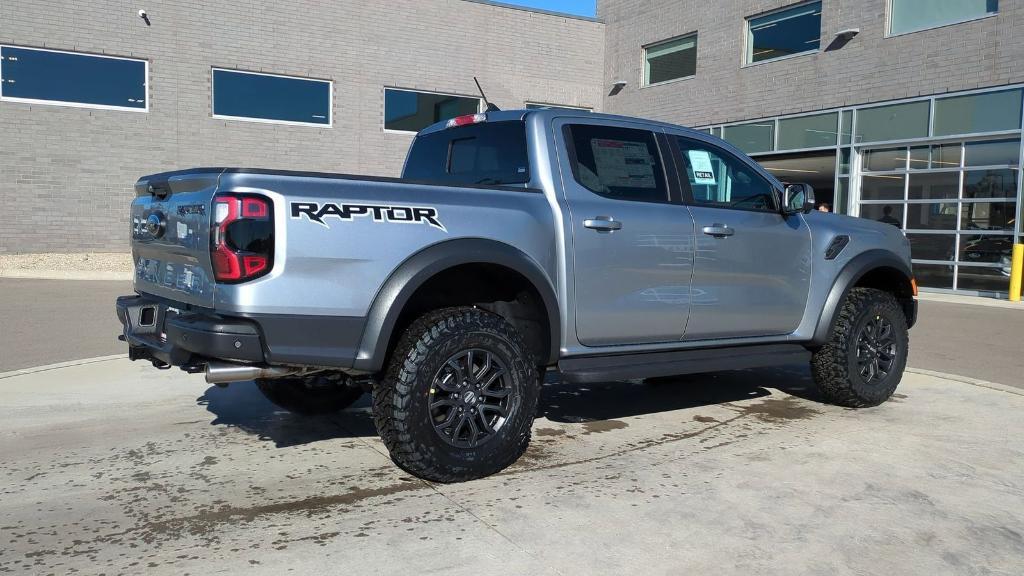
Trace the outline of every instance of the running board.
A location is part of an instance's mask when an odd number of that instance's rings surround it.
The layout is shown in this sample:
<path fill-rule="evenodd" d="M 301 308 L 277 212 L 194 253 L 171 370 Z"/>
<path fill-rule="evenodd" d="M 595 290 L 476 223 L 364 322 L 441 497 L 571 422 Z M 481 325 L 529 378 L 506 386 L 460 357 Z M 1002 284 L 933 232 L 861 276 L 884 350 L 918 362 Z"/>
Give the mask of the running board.
<path fill-rule="evenodd" d="M 809 362 L 811 353 L 799 344 L 769 344 L 713 348 L 709 348 L 617 355 L 610 355 L 566 358 L 561 360 L 558 365 L 563 381 L 574 383 L 589 383 L 658 377 L 783 365 Z"/>

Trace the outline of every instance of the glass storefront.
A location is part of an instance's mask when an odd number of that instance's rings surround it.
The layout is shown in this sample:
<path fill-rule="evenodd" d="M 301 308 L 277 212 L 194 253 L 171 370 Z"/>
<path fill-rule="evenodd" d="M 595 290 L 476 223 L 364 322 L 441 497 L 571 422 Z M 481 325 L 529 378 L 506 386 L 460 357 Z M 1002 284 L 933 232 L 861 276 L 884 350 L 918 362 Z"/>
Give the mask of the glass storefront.
<path fill-rule="evenodd" d="M 710 133 L 723 137 L 761 162 L 784 181 L 818 180 L 816 187 L 835 212 L 869 218 L 902 228 L 911 243 L 915 274 L 921 288 L 969 293 L 1007 294 L 1013 243 L 1024 242 L 1024 231 L 1020 222 L 1024 203 L 1021 171 L 1024 98 L 1024 86 L 1012 86 L 822 111 L 708 127 Z M 834 171 L 822 168 L 834 157 Z"/>
<path fill-rule="evenodd" d="M 932 145 L 889 148 L 865 148 L 860 151 L 861 164 L 858 215 L 903 228 L 911 242 L 915 271 L 922 287 L 998 293 L 1008 291 L 1010 259 L 1018 211 L 1020 138 L 1013 139 L 946 142 Z"/>

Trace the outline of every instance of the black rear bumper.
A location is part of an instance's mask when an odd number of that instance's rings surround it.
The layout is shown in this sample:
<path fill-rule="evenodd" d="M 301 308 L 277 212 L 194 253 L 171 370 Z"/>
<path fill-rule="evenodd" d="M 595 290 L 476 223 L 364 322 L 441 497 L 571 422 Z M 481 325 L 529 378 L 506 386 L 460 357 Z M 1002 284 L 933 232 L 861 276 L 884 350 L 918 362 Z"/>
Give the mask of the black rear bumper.
<path fill-rule="evenodd" d="M 353 366 L 366 321 L 364 317 L 337 317 L 271 314 L 227 316 L 206 311 L 190 310 L 185 306 L 146 295 L 120 296 L 116 302 L 116 310 L 123 329 L 123 338 L 129 345 L 129 358 L 134 359 L 149 359 L 160 365 L 171 365 L 187 368 L 198 367 L 210 360 L 220 360 L 265 365 L 285 365 L 349 369 Z"/>
<path fill-rule="evenodd" d="M 154 359 L 163 364 L 177 366 L 191 366 L 209 358 L 253 363 L 264 363 L 265 359 L 261 334 L 256 323 L 243 319 L 223 317 L 178 310 L 165 303 L 139 295 L 119 297 L 116 302 L 117 315 L 122 324 L 124 337 L 129 345 L 129 358 L 134 359 Z"/>

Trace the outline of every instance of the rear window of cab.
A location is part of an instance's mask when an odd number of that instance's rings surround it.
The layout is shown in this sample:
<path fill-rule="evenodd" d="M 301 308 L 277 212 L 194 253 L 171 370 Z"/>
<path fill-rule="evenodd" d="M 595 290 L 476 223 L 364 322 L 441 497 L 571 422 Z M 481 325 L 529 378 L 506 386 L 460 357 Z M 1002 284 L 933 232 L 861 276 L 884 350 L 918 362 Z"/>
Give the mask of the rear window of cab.
<path fill-rule="evenodd" d="M 404 179 L 452 185 L 510 185 L 527 183 L 530 179 L 525 123 L 521 121 L 496 121 L 449 128 L 416 137 L 410 149 L 403 174 Z"/>

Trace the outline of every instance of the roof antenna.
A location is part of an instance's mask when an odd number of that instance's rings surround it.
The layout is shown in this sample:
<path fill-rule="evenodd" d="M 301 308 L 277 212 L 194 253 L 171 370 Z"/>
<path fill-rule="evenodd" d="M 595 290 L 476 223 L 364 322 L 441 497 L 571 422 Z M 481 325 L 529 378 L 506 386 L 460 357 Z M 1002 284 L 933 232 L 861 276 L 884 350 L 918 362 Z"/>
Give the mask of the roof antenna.
<path fill-rule="evenodd" d="M 473 78 L 483 99 L 486 106 L 486 111 L 489 112 L 500 111 L 500 108 L 493 104 L 489 102 L 477 78 L 474 76 Z"/>

